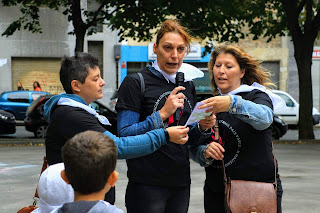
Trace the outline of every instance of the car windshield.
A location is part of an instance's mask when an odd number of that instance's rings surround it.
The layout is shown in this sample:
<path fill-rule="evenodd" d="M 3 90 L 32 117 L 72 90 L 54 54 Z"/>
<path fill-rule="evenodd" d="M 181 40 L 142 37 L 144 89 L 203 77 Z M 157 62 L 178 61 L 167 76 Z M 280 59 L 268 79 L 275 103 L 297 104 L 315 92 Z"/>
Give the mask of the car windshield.
<path fill-rule="evenodd" d="M 286 95 L 281 93 L 274 93 L 276 94 L 282 98 L 285 102 L 288 107 L 293 107 L 294 105 L 293 101 Z"/>
<path fill-rule="evenodd" d="M 39 97 L 44 95 L 45 94 L 33 93 L 32 94 L 32 99 L 33 101 L 37 99 Z"/>

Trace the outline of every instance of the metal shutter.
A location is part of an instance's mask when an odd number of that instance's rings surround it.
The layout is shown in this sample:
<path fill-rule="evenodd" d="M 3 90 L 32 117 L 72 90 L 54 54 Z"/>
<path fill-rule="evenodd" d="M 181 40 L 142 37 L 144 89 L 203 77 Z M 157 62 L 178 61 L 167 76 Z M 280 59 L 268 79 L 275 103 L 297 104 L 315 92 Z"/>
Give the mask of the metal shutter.
<path fill-rule="evenodd" d="M 58 94 L 64 91 L 60 81 L 59 75 L 61 59 L 59 58 L 28 58 L 12 57 L 12 90 L 17 90 L 17 82 L 19 81 L 22 83 L 25 90 L 33 90 L 33 82 L 37 80 L 40 84 L 42 91 L 48 92 L 52 94 Z"/>

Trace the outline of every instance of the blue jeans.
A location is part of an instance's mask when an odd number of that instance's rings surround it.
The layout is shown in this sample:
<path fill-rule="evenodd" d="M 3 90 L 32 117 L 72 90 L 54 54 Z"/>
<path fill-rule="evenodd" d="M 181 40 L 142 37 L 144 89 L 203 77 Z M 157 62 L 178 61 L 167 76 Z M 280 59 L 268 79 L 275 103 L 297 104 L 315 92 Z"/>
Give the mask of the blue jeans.
<path fill-rule="evenodd" d="M 126 195 L 125 199 L 127 211 L 129 213 L 136 213 L 134 212 L 143 213 L 184 213 L 188 212 L 189 201 L 190 197 L 190 185 L 183 187 L 169 187 L 150 185 L 131 183 L 129 181 L 126 191 Z"/>

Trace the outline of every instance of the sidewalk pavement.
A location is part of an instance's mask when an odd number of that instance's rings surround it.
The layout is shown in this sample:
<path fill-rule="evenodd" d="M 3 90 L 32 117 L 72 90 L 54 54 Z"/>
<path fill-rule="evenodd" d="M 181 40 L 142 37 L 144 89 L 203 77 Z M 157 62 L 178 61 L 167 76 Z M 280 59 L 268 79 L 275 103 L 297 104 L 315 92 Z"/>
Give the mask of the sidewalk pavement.
<path fill-rule="evenodd" d="M 320 176 L 320 169 L 319 165 L 320 159 L 319 155 L 320 151 L 320 143 L 315 144 L 275 144 L 274 148 L 279 164 L 279 174 L 280 174 L 284 191 L 282 203 L 284 213 L 320 213 L 320 186 L 319 182 Z M 0 192 L 0 199 L 5 205 L 0 205 L 0 212 L 15 212 L 25 205 L 31 205 L 36 185 L 39 179 L 39 175 L 42 165 L 42 159 L 45 153 L 45 146 L 2 146 L 0 149 Z M 190 160 L 191 168 L 191 177 L 192 181 L 191 188 L 191 194 L 189 210 L 190 213 L 204 213 L 203 206 L 203 188 L 205 176 L 204 169 L 194 162 Z M 128 180 L 126 176 L 127 166 L 125 160 L 118 160 L 116 169 L 120 175 L 116 185 L 116 206 L 125 210 L 125 191 Z"/>
<path fill-rule="evenodd" d="M 44 145 L 45 143 L 45 139 L 33 138 L 15 138 L 7 137 L 5 138 L 0 138 L 0 146 L 31 146 Z M 320 140 L 318 139 L 315 139 L 311 140 L 273 140 L 273 143 L 276 144 L 309 144 L 320 143 Z"/>

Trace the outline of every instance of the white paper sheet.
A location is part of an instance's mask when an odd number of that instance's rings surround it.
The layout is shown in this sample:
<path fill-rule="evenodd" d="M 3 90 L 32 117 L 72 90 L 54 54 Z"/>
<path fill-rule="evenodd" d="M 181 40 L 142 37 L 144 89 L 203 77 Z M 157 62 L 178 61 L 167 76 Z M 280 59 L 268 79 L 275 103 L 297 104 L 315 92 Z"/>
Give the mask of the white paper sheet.
<path fill-rule="evenodd" d="M 197 102 L 192 112 L 191 113 L 191 114 L 186 123 L 186 127 L 188 125 L 190 125 L 203 119 L 207 116 L 208 116 L 212 113 L 211 112 L 207 113 L 205 111 L 210 108 L 199 109 L 197 108 L 205 103 L 199 102 Z"/>

